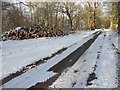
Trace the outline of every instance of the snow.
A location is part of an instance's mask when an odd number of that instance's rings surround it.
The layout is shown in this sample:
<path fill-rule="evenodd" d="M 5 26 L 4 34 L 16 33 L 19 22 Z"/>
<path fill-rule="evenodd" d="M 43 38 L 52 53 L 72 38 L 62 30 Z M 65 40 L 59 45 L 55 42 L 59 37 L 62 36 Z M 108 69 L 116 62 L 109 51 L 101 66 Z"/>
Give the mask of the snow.
<path fill-rule="evenodd" d="M 11 80 L 3 85 L 3 88 L 14 88 L 12 87 L 16 88 L 20 88 L 20 87 L 24 88 L 28 88 L 34 85 L 38 82 L 42 82 L 55 75 L 57 73 L 52 73 L 52 75 L 49 71 L 46 71 L 56 64 L 62 60 L 66 57 L 71 53 L 74 51 L 87 41 L 91 38 L 93 38 L 93 35 L 90 35 L 90 36 L 83 38 L 85 39 L 80 39 L 79 37 L 78 43 L 70 47 L 65 51 L 59 55 L 56 56 L 50 59 L 44 63 L 34 68 L 29 70 L 23 74 Z M 46 75 L 49 77 L 44 77 L 44 75 Z M 21 83 L 21 81 L 26 81 L 23 83 Z M 73 34 L 71 38 L 73 38 L 74 36 Z M 70 38 L 69 35 L 68 37 Z M 75 37 L 76 35 L 77 35 L 76 33 Z M 48 74 L 50 73 L 50 75 Z M 81 37 L 81 34 L 80 35 Z"/>
<path fill-rule="evenodd" d="M 19 41 L 15 40 L 14 41 L 10 40 L 11 41 L 0 42 L 2 45 L 2 66 L 3 70 L 1 71 L 0 72 L 2 72 L 2 74 L 0 74 L 0 77 L 4 78 L 5 77 L 11 73 L 13 73 L 21 69 L 22 67 L 32 63 L 45 57 L 51 56 L 52 54 L 65 47 L 71 46 L 72 45 L 80 40 L 85 37 L 89 35 L 95 31 L 91 32 L 88 31 L 84 33 L 83 31 L 81 31 L 77 32 L 77 33 L 62 37 L 56 38 L 42 38 L 26 40 Z M 8 66 L 9 64 L 9 68 Z"/>
<path fill-rule="evenodd" d="M 0 58 L 0 77 L 1 79 L 2 71 L 2 58 Z M 2 57 L 2 49 L 1 47 L 0 50 L 0 57 Z M 0 44 L 0 45 L 2 48 L 2 44 Z"/>
<path fill-rule="evenodd" d="M 116 66 L 118 58 L 117 58 L 114 49 L 113 51 L 112 43 L 111 43 L 113 40 L 109 40 L 110 36 L 114 36 L 111 38 L 116 38 L 117 36 L 111 34 L 114 34 L 113 31 L 105 30 L 105 32 L 99 36 L 86 52 L 85 52 L 73 66 L 66 69 L 62 74 L 50 87 L 55 88 L 88 88 L 116 88 L 118 84 L 116 83 L 118 82 L 116 76 L 117 78 L 117 70 Z M 97 79 L 96 79 L 90 82 L 94 83 L 93 84 L 89 86 L 86 86 L 87 80 L 89 76 L 93 71 L 96 75 Z M 97 65 L 95 72 L 94 70 L 94 65 Z M 114 40 L 114 43 L 117 43 L 118 39 Z M 99 54 L 100 54 L 100 58 L 97 59 L 98 55 Z M 75 70 L 79 71 L 75 73 L 74 72 Z M 106 36 L 104 39 L 104 34 L 106 34 Z M 76 85 L 73 85 L 74 84 Z"/>
<path fill-rule="evenodd" d="M 61 49 L 65 47 L 69 47 L 65 51 L 60 54 L 55 56 L 44 63 L 39 65 L 34 68 L 30 69 L 26 72 L 23 74 L 19 76 L 14 78 L 3 85 L 1 86 L 4 88 L 28 88 L 34 85 L 39 82 L 44 82 L 50 78 L 57 74 L 58 73 L 56 73 L 52 71 L 48 71 L 49 69 L 58 63 L 70 54 L 81 46 L 87 41 L 93 37 L 95 35 L 91 35 L 92 33 L 96 31 L 100 31 L 101 29 L 93 31 L 78 31 L 74 34 L 71 34 L 63 37 L 49 38 L 42 38 L 26 40 L 16 41 L 10 41 L 0 42 L 2 45 L 1 49 L 2 48 L 0 52 L 2 52 L 1 56 L 2 62 L 1 60 L 0 66 L 2 66 L 2 71 L 0 71 L 1 78 L 3 78 L 10 74 L 15 72 L 21 69 L 21 68 L 38 60 L 45 57 L 50 56 L 54 53 Z M 118 34 L 114 31 L 106 29 L 103 30 L 103 32 L 95 41 L 85 52 L 74 65 L 64 70 L 63 72 L 58 78 L 50 87 L 55 88 L 115 88 L 118 86 L 117 73 L 117 67 L 116 65 L 118 61 L 118 57 L 117 56 L 116 51 L 112 45 L 113 43 L 117 49 L 118 47 Z M 97 79 L 95 79 L 91 81 L 92 85 L 86 85 L 88 77 L 93 71 L 96 75 Z M 95 65 L 97 66 L 95 69 Z"/>
<path fill-rule="evenodd" d="M 18 27 L 14 30 L 18 30 L 17 31 L 21 29 L 23 27 Z"/>
<path fill-rule="evenodd" d="M 55 75 L 57 73 L 51 72 L 42 72 L 42 74 L 40 73 L 38 73 L 37 72 L 39 72 L 39 69 L 37 69 L 33 71 L 37 71 L 36 72 L 28 72 L 30 73 L 23 76 L 23 74 L 21 77 L 17 77 L 17 79 L 13 79 L 13 80 L 9 82 L 11 83 L 7 83 L 1 87 L 6 88 L 22 88 L 20 87 L 25 88 L 29 88 L 31 86 L 36 84 L 36 83 L 41 81 L 42 82 L 46 81 L 46 80 L 50 78 L 48 77 L 51 77 Z M 36 75 L 34 75 L 34 78 L 30 78 L 32 77 L 34 73 L 36 73 L 37 73 Z"/>
<path fill-rule="evenodd" d="M 93 81 L 93 85 L 89 87 L 96 87 L 100 88 L 98 87 L 105 88 L 116 88 L 118 84 L 117 77 L 117 69 L 116 65 L 118 60 L 116 53 L 113 48 L 111 41 L 111 35 L 113 36 L 111 32 L 113 31 L 110 32 L 106 32 L 106 34 L 107 34 L 105 39 L 103 43 L 103 48 L 101 52 L 102 52 L 100 56 L 100 60 L 98 60 L 97 65 L 98 66 L 95 72 L 98 79 L 97 79 Z M 116 42 L 118 41 L 117 39 L 113 42 L 117 41 Z"/>

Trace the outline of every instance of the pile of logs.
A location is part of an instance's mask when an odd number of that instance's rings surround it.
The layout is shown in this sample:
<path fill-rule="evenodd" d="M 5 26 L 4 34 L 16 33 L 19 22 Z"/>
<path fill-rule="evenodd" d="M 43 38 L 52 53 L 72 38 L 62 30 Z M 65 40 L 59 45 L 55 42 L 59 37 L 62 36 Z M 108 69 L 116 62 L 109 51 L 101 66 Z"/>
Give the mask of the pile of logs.
<path fill-rule="evenodd" d="M 1 36 L 2 41 L 11 40 L 19 40 L 30 39 L 34 38 L 47 37 L 52 37 L 63 36 L 67 34 L 62 31 L 63 30 L 57 29 L 58 30 L 51 28 L 51 29 L 41 25 L 34 25 L 32 26 L 24 27 L 20 27 L 14 30 L 9 30 L 11 31 L 6 32 L 3 34 Z"/>

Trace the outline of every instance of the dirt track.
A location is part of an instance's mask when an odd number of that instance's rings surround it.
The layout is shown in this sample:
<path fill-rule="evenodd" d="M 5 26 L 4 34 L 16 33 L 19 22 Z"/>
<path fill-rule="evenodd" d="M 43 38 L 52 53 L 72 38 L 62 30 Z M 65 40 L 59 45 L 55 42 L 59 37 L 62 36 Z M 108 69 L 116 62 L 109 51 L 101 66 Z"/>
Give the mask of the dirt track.
<path fill-rule="evenodd" d="M 37 88 L 48 88 L 61 74 L 65 69 L 71 66 L 76 63 L 76 62 L 80 57 L 91 45 L 102 32 L 98 32 L 93 34 L 96 35 L 91 39 L 89 40 L 81 46 L 76 50 L 69 55 L 58 63 L 49 69 L 48 71 L 52 71 L 57 73 L 59 73 L 47 80 L 48 81 L 38 83 L 34 86 L 33 86 L 28 89 Z"/>

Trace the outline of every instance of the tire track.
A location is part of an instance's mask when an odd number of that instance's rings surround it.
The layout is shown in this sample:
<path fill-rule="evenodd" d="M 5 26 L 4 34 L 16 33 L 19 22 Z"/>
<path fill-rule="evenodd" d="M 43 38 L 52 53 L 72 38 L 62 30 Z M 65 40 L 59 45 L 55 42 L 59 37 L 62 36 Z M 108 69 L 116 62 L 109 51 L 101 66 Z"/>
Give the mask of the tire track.
<path fill-rule="evenodd" d="M 52 85 L 52 84 L 61 74 L 65 69 L 75 64 L 76 62 L 80 57 L 91 45 L 102 32 L 101 31 L 99 32 L 95 32 L 94 34 L 95 36 L 94 37 L 90 39 L 81 46 L 76 50 L 69 55 L 58 63 L 49 69 L 48 71 L 52 71 L 58 74 L 56 74 L 56 75 L 48 79 L 47 81 L 43 82 L 39 82 L 35 85 L 27 89 L 29 90 L 30 89 L 31 90 L 33 88 L 42 88 L 46 89 L 47 88 L 51 85 Z"/>
<path fill-rule="evenodd" d="M 1 85 L 0 83 L 0 86 L 4 84 L 14 78 L 23 74 L 28 71 L 28 70 L 33 68 L 41 64 L 46 62 L 46 61 L 59 54 L 60 54 L 68 48 L 68 47 L 64 48 L 63 48 L 58 51 L 50 56 L 48 57 L 43 58 L 33 63 L 26 66 L 21 69 L 19 70 L 21 71 L 18 71 L 14 73 L 13 73 L 6 77 L 1 80 L 0 81 Z M 70 47 L 70 46 L 69 45 L 69 47 Z"/>
<path fill-rule="evenodd" d="M 29 70 L 36 67 L 37 66 L 41 64 L 46 62 L 48 60 L 59 54 L 60 54 L 66 50 L 68 48 L 76 44 L 75 42 L 73 45 L 60 49 L 60 50 L 48 57 L 43 58 L 35 62 L 34 62 L 31 64 L 25 66 L 18 71 L 17 71 L 14 73 L 12 73 L 4 78 L 0 80 L 0 84 L 1 82 L 0 86 L 13 79 L 14 78 L 19 76 L 23 74 Z M 92 34 L 94 35 L 98 33 L 99 32 L 95 32 L 95 33 Z"/>

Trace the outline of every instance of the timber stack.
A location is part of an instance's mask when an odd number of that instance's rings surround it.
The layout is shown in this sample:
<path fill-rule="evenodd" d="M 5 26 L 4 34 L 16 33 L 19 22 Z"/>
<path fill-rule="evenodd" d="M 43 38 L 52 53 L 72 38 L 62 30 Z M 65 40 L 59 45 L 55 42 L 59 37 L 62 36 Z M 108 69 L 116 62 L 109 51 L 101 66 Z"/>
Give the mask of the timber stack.
<path fill-rule="evenodd" d="M 30 39 L 44 37 L 54 37 L 67 35 L 67 33 L 64 33 L 62 30 L 58 29 L 57 30 L 52 28 L 49 28 L 39 24 L 38 26 L 38 24 L 36 25 L 24 27 L 18 27 L 14 30 L 12 30 L 8 31 L 1 35 L 1 39 L 2 41 L 11 40 L 19 40 Z"/>

